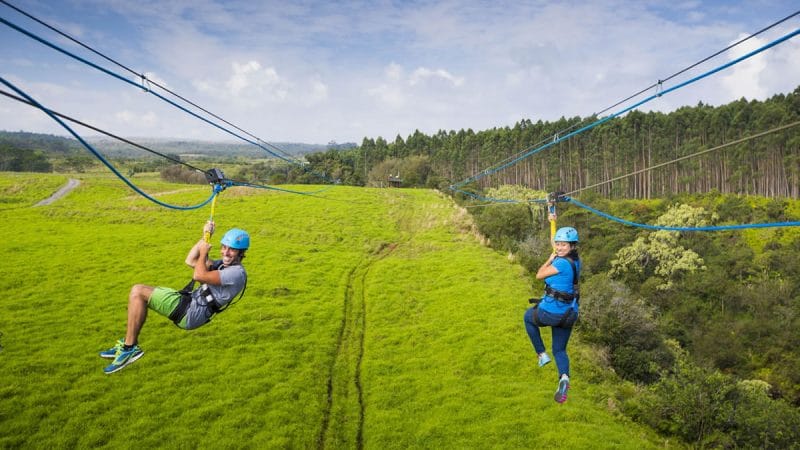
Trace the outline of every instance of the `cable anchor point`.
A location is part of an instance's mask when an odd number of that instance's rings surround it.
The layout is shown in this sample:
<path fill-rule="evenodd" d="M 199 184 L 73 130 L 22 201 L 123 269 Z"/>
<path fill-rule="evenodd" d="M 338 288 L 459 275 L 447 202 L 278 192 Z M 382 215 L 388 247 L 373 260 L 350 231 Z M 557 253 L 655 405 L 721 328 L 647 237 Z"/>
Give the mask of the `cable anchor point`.
<path fill-rule="evenodd" d="M 221 169 L 216 168 L 212 168 L 205 172 L 204 172 L 206 179 L 208 183 L 214 186 L 213 189 L 215 193 L 218 193 L 230 186 L 232 186 L 232 181 L 226 178 L 224 174 Z"/>
<path fill-rule="evenodd" d="M 558 202 L 565 202 L 569 201 L 564 192 L 558 191 L 554 192 L 552 192 L 548 194 L 547 203 L 552 204 L 554 204 Z"/>

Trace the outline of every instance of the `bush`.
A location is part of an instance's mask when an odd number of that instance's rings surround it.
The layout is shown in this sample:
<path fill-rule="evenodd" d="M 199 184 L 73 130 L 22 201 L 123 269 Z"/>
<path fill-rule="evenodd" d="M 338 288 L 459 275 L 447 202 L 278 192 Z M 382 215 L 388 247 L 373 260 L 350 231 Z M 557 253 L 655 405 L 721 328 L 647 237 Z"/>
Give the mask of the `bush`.
<path fill-rule="evenodd" d="M 581 287 L 581 329 L 589 341 L 609 347 L 611 365 L 622 378 L 643 383 L 652 383 L 658 380 L 661 372 L 672 365 L 674 361 L 672 354 L 667 349 L 654 317 L 652 308 L 639 299 L 633 297 L 631 293 L 623 284 L 610 280 L 606 274 L 598 274 L 588 279 Z"/>
<path fill-rule="evenodd" d="M 526 204 L 501 204 L 487 208 L 475 216 L 475 222 L 481 234 L 490 239 L 490 245 L 494 248 L 506 251 L 516 252 L 519 246 L 519 242 L 525 240 L 532 232 L 532 224 L 531 213 Z"/>
<path fill-rule="evenodd" d="M 800 412 L 783 401 L 772 400 L 768 395 L 769 385 L 761 381 L 751 380 L 736 382 L 733 378 L 716 371 L 705 370 L 689 362 L 685 355 L 680 355 L 674 373 L 664 377 L 639 399 L 629 404 L 628 412 L 663 433 L 678 436 L 687 441 L 699 444 L 703 447 L 731 447 L 776 449 L 797 448 L 800 441 Z"/>
<path fill-rule="evenodd" d="M 194 184 L 203 184 L 207 183 L 204 173 L 198 172 L 181 165 L 176 164 L 163 169 L 160 173 L 161 178 L 167 181 L 172 182 Z"/>

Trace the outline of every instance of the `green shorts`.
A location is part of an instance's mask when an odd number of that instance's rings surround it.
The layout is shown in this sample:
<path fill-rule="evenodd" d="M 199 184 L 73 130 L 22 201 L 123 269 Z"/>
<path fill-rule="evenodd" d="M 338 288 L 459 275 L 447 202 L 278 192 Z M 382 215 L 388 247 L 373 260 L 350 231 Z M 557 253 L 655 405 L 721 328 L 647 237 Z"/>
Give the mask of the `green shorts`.
<path fill-rule="evenodd" d="M 168 318 L 178 306 L 180 302 L 181 296 L 180 292 L 170 288 L 160 287 L 155 287 L 148 302 L 148 308 Z M 184 316 L 178 325 L 181 328 L 186 329 L 186 317 Z"/>

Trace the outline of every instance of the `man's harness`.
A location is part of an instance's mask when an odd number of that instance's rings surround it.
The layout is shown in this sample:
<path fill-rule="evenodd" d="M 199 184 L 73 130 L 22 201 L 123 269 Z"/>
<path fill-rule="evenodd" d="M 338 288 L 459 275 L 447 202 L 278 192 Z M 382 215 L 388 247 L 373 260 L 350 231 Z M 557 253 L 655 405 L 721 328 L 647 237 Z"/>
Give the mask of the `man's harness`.
<path fill-rule="evenodd" d="M 169 315 L 169 319 L 179 327 L 181 322 L 185 316 L 192 301 L 192 295 L 196 281 L 193 278 L 184 288 L 179 291 L 181 297 L 178 305 L 174 311 Z M 213 315 L 220 313 L 228 308 L 233 302 L 232 300 L 223 306 L 215 299 L 209 287 L 205 284 L 202 284 L 199 293 L 207 302 L 207 304 Z M 213 260 L 209 270 L 218 270 L 223 264 L 223 260 Z M 236 301 L 241 299 L 246 289 L 246 278 L 245 283 L 239 296 Z M 238 262 L 230 265 L 238 265 L 241 263 Z M 210 321 L 212 317 L 209 317 L 206 322 Z"/>

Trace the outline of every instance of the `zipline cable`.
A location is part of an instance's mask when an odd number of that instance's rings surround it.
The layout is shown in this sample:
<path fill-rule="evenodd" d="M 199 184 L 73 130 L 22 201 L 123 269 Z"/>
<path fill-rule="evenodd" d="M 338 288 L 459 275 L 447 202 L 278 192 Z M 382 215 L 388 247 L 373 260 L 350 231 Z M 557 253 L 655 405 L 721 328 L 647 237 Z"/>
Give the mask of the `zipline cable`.
<path fill-rule="evenodd" d="M 93 126 L 81 121 L 61 113 L 51 110 L 47 110 L 57 116 L 76 124 L 100 133 L 140 149 L 164 158 L 178 164 L 180 164 L 198 172 L 205 173 L 206 171 L 180 160 L 159 152 L 137 143 L 109 132 Z M 35 107 L 39 108 L 37 105 L 23 98 L 10 93 L 4 90 L 0 89 L 0 94 L 17 101 Z"/>
<path fill-rule="evenodd" d="M 758 31 L 726 47 L 703 59 L 665 78 L 658 81 L 634 94 L 592 115 L 600 115 L 654 88 L 656 88 L 664 83 L 696 67 L 703 63 L 708 61 L 758 35 L 800 14 L 800 9 L 786 17 L 765 27 Z"/>
<path fill-rule="evenodd" d="M 747 141 L 790 128 L 795 126 L 800 125 L 800 120 L 795 122 L 777 127 L 767 131 L 745 137 L 714 147 L 658 164 L 623 175 L 619 176 L 597 183 L 568 192 L 564 195 L 570 195 L 616 181 L 646 172 L 685 160 L 692 158 L 711 152 L 742 143 Z"/>
<path fill-rule="evenodd" d="M 593 188 L 662 167 L 728 147 L 740 144 L 758 138 L 785 130 L 792 127 L 800 125 L 800 121 L 796 121 L 791 123 L 779 126 L 769 130 L 746 136 L 724 144 L 696 152 L 623 175 L 619 176 L 571 191 L 562 195 L 568 196 Z M 473 205 L 466 205 L 465 208 L 473 208 L 493 206 L 511 203 L 515 204 L 524 203 L 544 203 L 549 201 L 544 199 L 530 199 L 523 202 L 509 199 L 500 199 L 483 196 L 466 191 L 460 190 L 458 192 L 465 194 L 477 200 L 489 202 L 488 203 Z"/>
<path fill-rule="evenodd" d="M 64 32 L 23 10 L 11 4 L 5 0 L 0 0 L 0 2 L 47 28 L 67 39 L 93 53 L 127 71 L 146 82 L 155 86 L 213 117 L 280 152 L 289 157 L 289 153 L 272 144 L 265 141 L 195 103 L 153 80 L 148 79 L 144 73 L 139 73 L 127 66 L 108 56 Z"/>
<path fill-rule="evenodd" d="M 644 104 L 716 73 L 741 62 L 754 56 L 800 34 L 800 29 L 795 30 L 761 47 L 722 65 L 694 77 L 667 89 L 650 96 L 638 102 L 615 113 L 598 120 L 551 142 L 529 151 L 511 161 L 492 169 L 486 169 L 480 173 L 468 178 L 461 182 L 450 186 L 450 190 L 459 191 L 460 187 L 489 175 L 493 174 L 512 166 L 527 158 L 532 155 L 542 151 L 556 144 L 588 130 L 596 127 L 612 119 L 630 111 Z"/>
<path fill-rule="evenodd" d="M 121 141 L 169 160 L 178 164 L 181 164 L 198 172 L 205 174 L 207 170 L 201 169 L 180 160 L 176 159 L 124 138 L 71 117 L 44 107 L 45 111 L 79 125 Z M 295 194 L 315 196 L 317 194 L 329 190 L 332 186 L 327 187 L 316 191 L 306 192 L 279 188 L 272 186 L 255 184 L 247 182 L 242 182 L 234 180 L 229 180 L 232 186 L 237 186 L 272 190 Z M 39 109 L 43 109 L 42 107 L 30 101 L 1 89 L 0 94 L 28 105 Z M 212 202 L 212 212 L 211 216 L 213 217 L 213 211 L 216 200 L 216 196 Z"/>
<path fill-rule="evenodd" d="M 575 204 L 575 205 L 606 219 L 627 225 L 640 228 L 658 231 L 660 230 L 686 232 L 703 231 L 721 231 L 760 228 L 785 227 L 793 227 L 800 226 L 800 221 L 767 223 L 758 223 L 714 226 L 692 227 L 665 226 L 651 225 L 638 223 L 619 218 L 598 210 L 569 197 L 565 197 L 565 201 Z"/>
<path fill-rule="evenodd" d="M 595 113 L 591 116 L 598 116 L 605 112 L 634 98 L 649 90 L 662 85 L 666 81 L 670 80 L 679 75 L 684 73 L 689 70 L 762 33 L 800 14 L 799 10 L 780 20 L 746 37 L 703 59 L 628 97 L 603 110 L 598 113 Z M 503 164 L 512 157 L 509 157 L 491 166 L 475 176 L 468 178 L 464 181 L 452 186 L 459 187 L 484 177 L 489 174 L 493 174 L 513 165 L 537 152 L 549 147 L 553 144 L 560 142 L 585 130 L 586 126 L 577 132 L 571 133 L 563 138 L 557 138 L 558 132 L 552 143 L 544 145 L 540 143 L 530 147 L 518 153 L 525 155 L 513 159 L 511 164 Z M 655 97 L 659 97 L 669 91 L 664 91 L 646 100 L 648 101 Z M 606 120 L 599 120 L 589 128 L 593 127 Z M 491 167 L 500 166 L 497 170 L 492 170 Z M 644 101 L 633 106 L 637 107 L 644 103 Z M 622 114 L 618 113 L 609 117 L 615 117 Z M 529 153 L 524 153 L 531 149 L 536 149 Z M 566 129 L 568 130 L 574 127 L 574 125 Z M 626 112 L 629 110 L 623 110 L 622 113 Z"/>
<path fill-rule="evenodd" d="M 152 202 L 168 208 L 180 210 L 190 210 L 197 209 L 205 205 L 211 201 L 216 197 L 217 193 L 215 190 L 208 199 L 201 203 L 193 206 L 182 206 L 174 205 L 159 201 L 143 191 L 139 188 L 123 175 L 101 154 L 90 144 L 86 141 L 68 125 L 52 112 L 34 99 L 1 76 L 0 77 L 0 83 L 4 84 L 19 95 L 23 97 L 29 102 L 41 110 L 49 116 L 76 138 L 80 143 L 92 153 L 119 178 L 135 191 Z"/>
<path fill-rule="evenodd" d="M 124 138 L 58 112 L 54 111 L 34 102 L 0 89 L 0 94 L 41 110 L 103 134 L 159 156 L 176 163 L 181 164 L 201 173 L 206 174 L 208 170 L 201 169 L 184 162 L 161 153 Z M 330 186 L 316 191 L 305 192 L 279 188 L 273 186 L 263 185 L 233 180 L 226 180 L 229 186 L 237 186 L 271 190 L 295 194 L 314 196 L 319 193 L 326 191 L 334 186 Z M 212 201 L 212 219 L 216 200 L 216 196 Z M 217 194 L 220 192 L 219 187 L 215 188 Z M 92 152 L 96 157 L 97 154 Z"/>
<path fill-rule="evenodd" d="M 119 80 L 129 84 L 141 90 L 141 86 L 119 74 L 98 65 L 55 44 L 1 17 L 0 22 L 9 27 L 53 49 Z M 152 90 L 144 88 L 146 92 L 151 94 L 173 106 L 198 119 L 245 142 L 249 143 L 266 151 L 270 154 L 288 163 L 300 166 L 303 170 L 307 170 L 302 162 L 296 161 L 274 152 L 260 143 L 240 135 L 198 114 Z M 316 176 L 329 181 L 333 181 L 327 176 L 313 172 L 309 172 Z"/>

